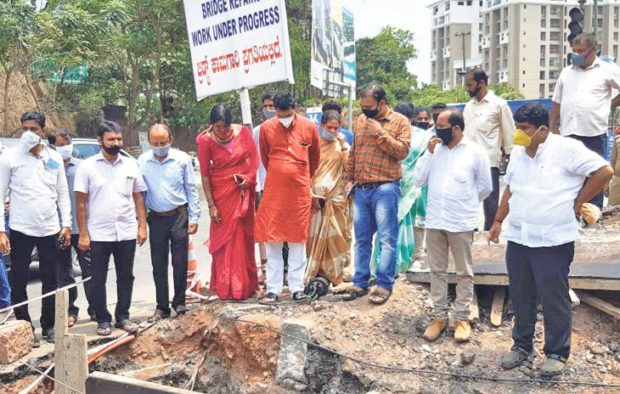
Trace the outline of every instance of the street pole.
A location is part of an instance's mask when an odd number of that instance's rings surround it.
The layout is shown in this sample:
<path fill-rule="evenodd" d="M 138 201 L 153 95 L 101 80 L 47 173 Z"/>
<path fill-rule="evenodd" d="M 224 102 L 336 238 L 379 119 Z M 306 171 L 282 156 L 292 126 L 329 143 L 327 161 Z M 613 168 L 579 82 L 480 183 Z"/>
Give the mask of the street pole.
<path fill-rule="evenodd" d="M 463 85 L 465 85 L 465 77 L 467 69 L 466 62 L 466 42 L 465 37 L 471 35 L 471 32 L 463 32 L 461 33 L 457 33 L 456 32 L 455 37 L 459 37 L 459 35 L 462 39 L 462 61 L 463 63 L 461 72 Z"/>
<path fill-rule="evenodd" d="M 598 40 L 597 32 L 598 28 L 598 0 L 593 0 L 593 15 L 594 19 L 593 26 L 593 33 L 595 37 Z"/>
<path fill-rule="evenodd" d="M 252 122 L 251 105 L 249 93 L 249 89 L 244 88 L 239 91 L 240 100 L 242 115 L 242 123 L 252 129 Z"/>

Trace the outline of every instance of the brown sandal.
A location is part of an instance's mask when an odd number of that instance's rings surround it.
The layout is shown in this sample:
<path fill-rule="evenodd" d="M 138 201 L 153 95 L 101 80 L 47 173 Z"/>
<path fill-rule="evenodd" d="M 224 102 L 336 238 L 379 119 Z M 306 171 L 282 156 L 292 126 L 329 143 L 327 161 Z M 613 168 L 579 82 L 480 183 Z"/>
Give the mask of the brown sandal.
<path fill-rule="evenodd" d="M 392 292 L 389 290 L 377 287 L 376 289 L 372 291 L 369 297 L 369 303 L 377 305 L 381 305 L 387 302 L 387 301 L 390 297 Z"/>
<path fill-rule="evenodd" d="M 138 324 L 134 321 L 132 321 L 128 319 L 118 322 L 115 325 L 116 328 L 119 328 L 131 334 L 133 334 L 137 332 L 139 328 Z"/>
<path fill-rule="evenodd" d="M 70 328 L 74 326 L 76 324 L 77 320 L 77 316 L 73 315 L 69 315 L 68 318 L 68 327 Z"/>
<path fill-rule="evenodd" d="M 352 301 L 356 299 L 364 296 L 368 293 L 368 289 L 355 286 L 351 288 L 343 291 L 341 294 L 340 298 L 345 301 Z"/>

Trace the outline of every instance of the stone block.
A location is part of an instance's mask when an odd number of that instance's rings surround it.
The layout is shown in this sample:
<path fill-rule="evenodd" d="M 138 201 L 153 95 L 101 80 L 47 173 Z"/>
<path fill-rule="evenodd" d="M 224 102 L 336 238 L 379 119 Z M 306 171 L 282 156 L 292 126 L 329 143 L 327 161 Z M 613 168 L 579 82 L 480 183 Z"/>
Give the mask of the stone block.
<path fill-rule="evenodd" d="M 32 349 L 33 343 L 33 331 L 29 322 L 22 320 L 14 320 L 0 326 L 0 364 L 10 364 L 29 354 Z"/>
<path fill-rule="evenodd" d="M 282 326 L 282 332 L 280 348 L 276 372 L 276 381 L 281 387 L 296 391 L 304 391 L 308 386 L 308 381 L 305 372 L 306 363 L 308 358 L 308 344 L 297 339 L 309 340 L 308 329 L 302 322 L 289 320 L 284 322 Z"/>

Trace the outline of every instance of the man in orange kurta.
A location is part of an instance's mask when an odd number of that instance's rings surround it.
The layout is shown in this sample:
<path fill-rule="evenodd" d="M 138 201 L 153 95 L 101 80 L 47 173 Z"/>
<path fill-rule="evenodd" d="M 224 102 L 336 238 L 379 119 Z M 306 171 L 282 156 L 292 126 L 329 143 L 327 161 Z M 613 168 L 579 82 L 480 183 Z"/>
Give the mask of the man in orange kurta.
<path fill-rule="evenodd" d="M 267 294 L 262 301 L 267 302 L 276 302 L 282 291 L 284 267 L 282 248 L 284 242 L 288 242 L 289 247 L 288 262 L 288 284 L 295 300 L 304 298 L 303 289 L 303 277 L 305 269 L 305 246 L 309 236 L 312 200 L 311 191 L 312 177 L 319 164 L 320 158 L 320 143 L 317 126 L 310 120 L 295 113 L 295 101 L 292 93 L 279 93 L 273 98 L 277 116 L 263 123 L 260 130 L 260 152 L 262 161 L 267 173 L 263 195 L 255 220 L 255 241 L 265 243 L 267 255 L 267 274 L 266 280 Z"/>

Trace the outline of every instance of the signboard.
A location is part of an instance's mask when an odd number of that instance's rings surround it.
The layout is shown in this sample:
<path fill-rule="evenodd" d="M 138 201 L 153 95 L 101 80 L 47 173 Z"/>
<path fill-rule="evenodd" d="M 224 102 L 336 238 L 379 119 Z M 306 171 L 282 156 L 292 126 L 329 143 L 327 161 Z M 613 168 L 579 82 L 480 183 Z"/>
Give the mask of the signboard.
<path fill-rule="evenodd" d="M 335 85 L 328 84 L 328 82 L 344 83 L 352 86 L 354 91 L 356 80 L 354 21 L 353 12 L 340 0 L 313 0 L 312 7 L 313 14 L 312 25 L 311 64 L 311 85 L 320 89 L 327 95 L 335 97 L 342 95 L 342 87 L 337 84 Z"/>
<path fill-rule="evenodd" d="M 285 0 L 184 0 L 184 5 L 197 99 L 199 100 L 212 95 L 274 82 L 283 81 L 294 82 L 288 32 L 287 18 Z"/>

